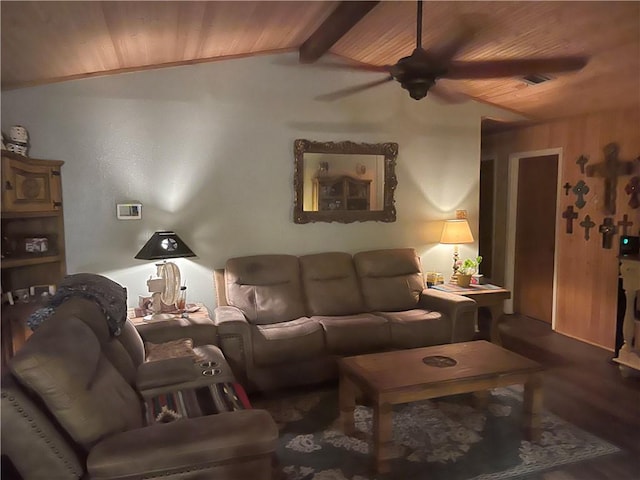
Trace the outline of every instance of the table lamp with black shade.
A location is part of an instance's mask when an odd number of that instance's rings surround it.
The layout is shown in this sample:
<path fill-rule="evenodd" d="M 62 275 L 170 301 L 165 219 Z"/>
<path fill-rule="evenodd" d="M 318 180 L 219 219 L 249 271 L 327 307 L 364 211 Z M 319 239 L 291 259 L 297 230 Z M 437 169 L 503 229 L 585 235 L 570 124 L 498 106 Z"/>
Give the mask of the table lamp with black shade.
<path fill-rule="evenodd" d="M 150 278 L 147 282 L 148 289 L 152 296 L 152 314 L 143 318 L 148 321 L 164 320 L 171 319 L 175 315 L 162 313 L 162 304 L 169 305 L 176 304 L 181 286 L 181 278 L 180 271 L 175 263 L 166 261 L 170 259 L 197 256 L 174 231 L 156 231 L 135 256 L 136 259 L 149 260 L 165 260 L 156 264 L 157 270 L 155 278 Z"/>

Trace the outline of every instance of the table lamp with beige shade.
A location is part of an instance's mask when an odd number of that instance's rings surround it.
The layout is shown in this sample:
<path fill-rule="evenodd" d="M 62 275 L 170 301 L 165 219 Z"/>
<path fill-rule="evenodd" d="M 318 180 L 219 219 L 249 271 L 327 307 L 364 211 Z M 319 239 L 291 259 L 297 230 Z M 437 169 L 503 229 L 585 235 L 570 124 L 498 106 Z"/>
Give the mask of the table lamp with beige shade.
<path fill-rule="evenodd" d="M 457 218 L 445 221 L 440 241 L 443 244 L 454 244 L 453 267 L 453 273 L 450 280 L 450 283 L 457 283 L 459 254 L 459 244 L 473 243 L 474 241 L 465 213 L 462 211 L 457 211 L 456 214 Z"/>

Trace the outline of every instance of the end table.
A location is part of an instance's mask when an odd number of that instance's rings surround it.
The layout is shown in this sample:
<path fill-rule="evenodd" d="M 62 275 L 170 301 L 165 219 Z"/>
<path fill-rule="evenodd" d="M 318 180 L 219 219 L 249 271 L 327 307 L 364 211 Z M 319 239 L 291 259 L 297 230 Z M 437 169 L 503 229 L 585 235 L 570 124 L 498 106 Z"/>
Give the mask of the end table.
<path fill-rule="evenodd" d="M 511 298 L 511 292 L 503 287 L 491 284 L 475 284 L 468 287 L 461 287 L 451 284 L 440 284 L 431 287 L 444 291 L 467 297 L 472 299 L 477 302 L 478 307 L 488 307 L 491 317 L 490 338 L 492 343 L 502 346 L 498 325 L 504 313 L 503 305 L 504 301 Z"/>
<path fill-rule="evenodd" d="M 195 346 L 204 345 L 217 345 L 217 329 L 206 306 L 202 303 L 188 304 L 187 312 L 184 317 L 178 312 L 174 318 L 167 320 L 149 321 L 145 321 L 143 316 L 136 316 L 136 309 L 132 308 L 128 309 L 128 317 L 132 322 L 145 341 L 149 341 L 153 343 L 161 343 L 165 341 L 181 338 L 192 338 Z"/>

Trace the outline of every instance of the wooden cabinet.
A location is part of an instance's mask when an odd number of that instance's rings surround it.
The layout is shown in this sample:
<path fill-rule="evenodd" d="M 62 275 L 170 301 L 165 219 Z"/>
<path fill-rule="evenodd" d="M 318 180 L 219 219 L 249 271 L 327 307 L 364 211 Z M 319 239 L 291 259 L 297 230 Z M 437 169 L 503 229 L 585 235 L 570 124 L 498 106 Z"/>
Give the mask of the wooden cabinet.
<path fill-rule="evenodd" d="M 2 193 L 1 222 L 2 237 L 1 280 L 2 292 L 12 292 L 14 305 L 8 304 L 4 294 L 2 308 L 2 358 L 5 362 L 27 336 L 25 321 L 29 314 L 44 302 L 38 295 L 22 299 L 15 295 L 16 291 L 28 291 L 32 287 L 58 284 L 66 274 L 65 246 L 61 178 L 61 167 L 64 161 L 32 159 L 10 152 L 2 151 Z"/>
<path fill-rule="evenodd" d="M 340 176 L 338 177 L 318 177 L 314 179 L 314 206 L 318 211 L 339 210 L 351 210 L 366 211 L 370 210 L 370 194 L 371 180 L 359 179 L 348 176 Z"/>
<path fill-rule="evenodd" d="M 64 162 L 30 159 L 8 152 L 3 152 L 2 157 L 2 212 L 47 212 L 60 211 L 62 206 L 60 168 Z"/>

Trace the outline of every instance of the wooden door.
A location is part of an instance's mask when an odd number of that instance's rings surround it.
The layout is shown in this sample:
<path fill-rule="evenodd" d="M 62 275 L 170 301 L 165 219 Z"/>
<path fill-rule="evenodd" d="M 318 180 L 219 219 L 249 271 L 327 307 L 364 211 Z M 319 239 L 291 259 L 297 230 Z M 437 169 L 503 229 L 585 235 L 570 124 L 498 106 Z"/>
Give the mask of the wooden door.
<path fill-rule="evenodd" d="M 551 323 L 552 319 L 555 240 L 555 225 L 558 160 L 558 155 L 548 155 L 535 157 L 521 158 L 519 162 L 516 231 L 514 289 L 514 312 Z"/>

